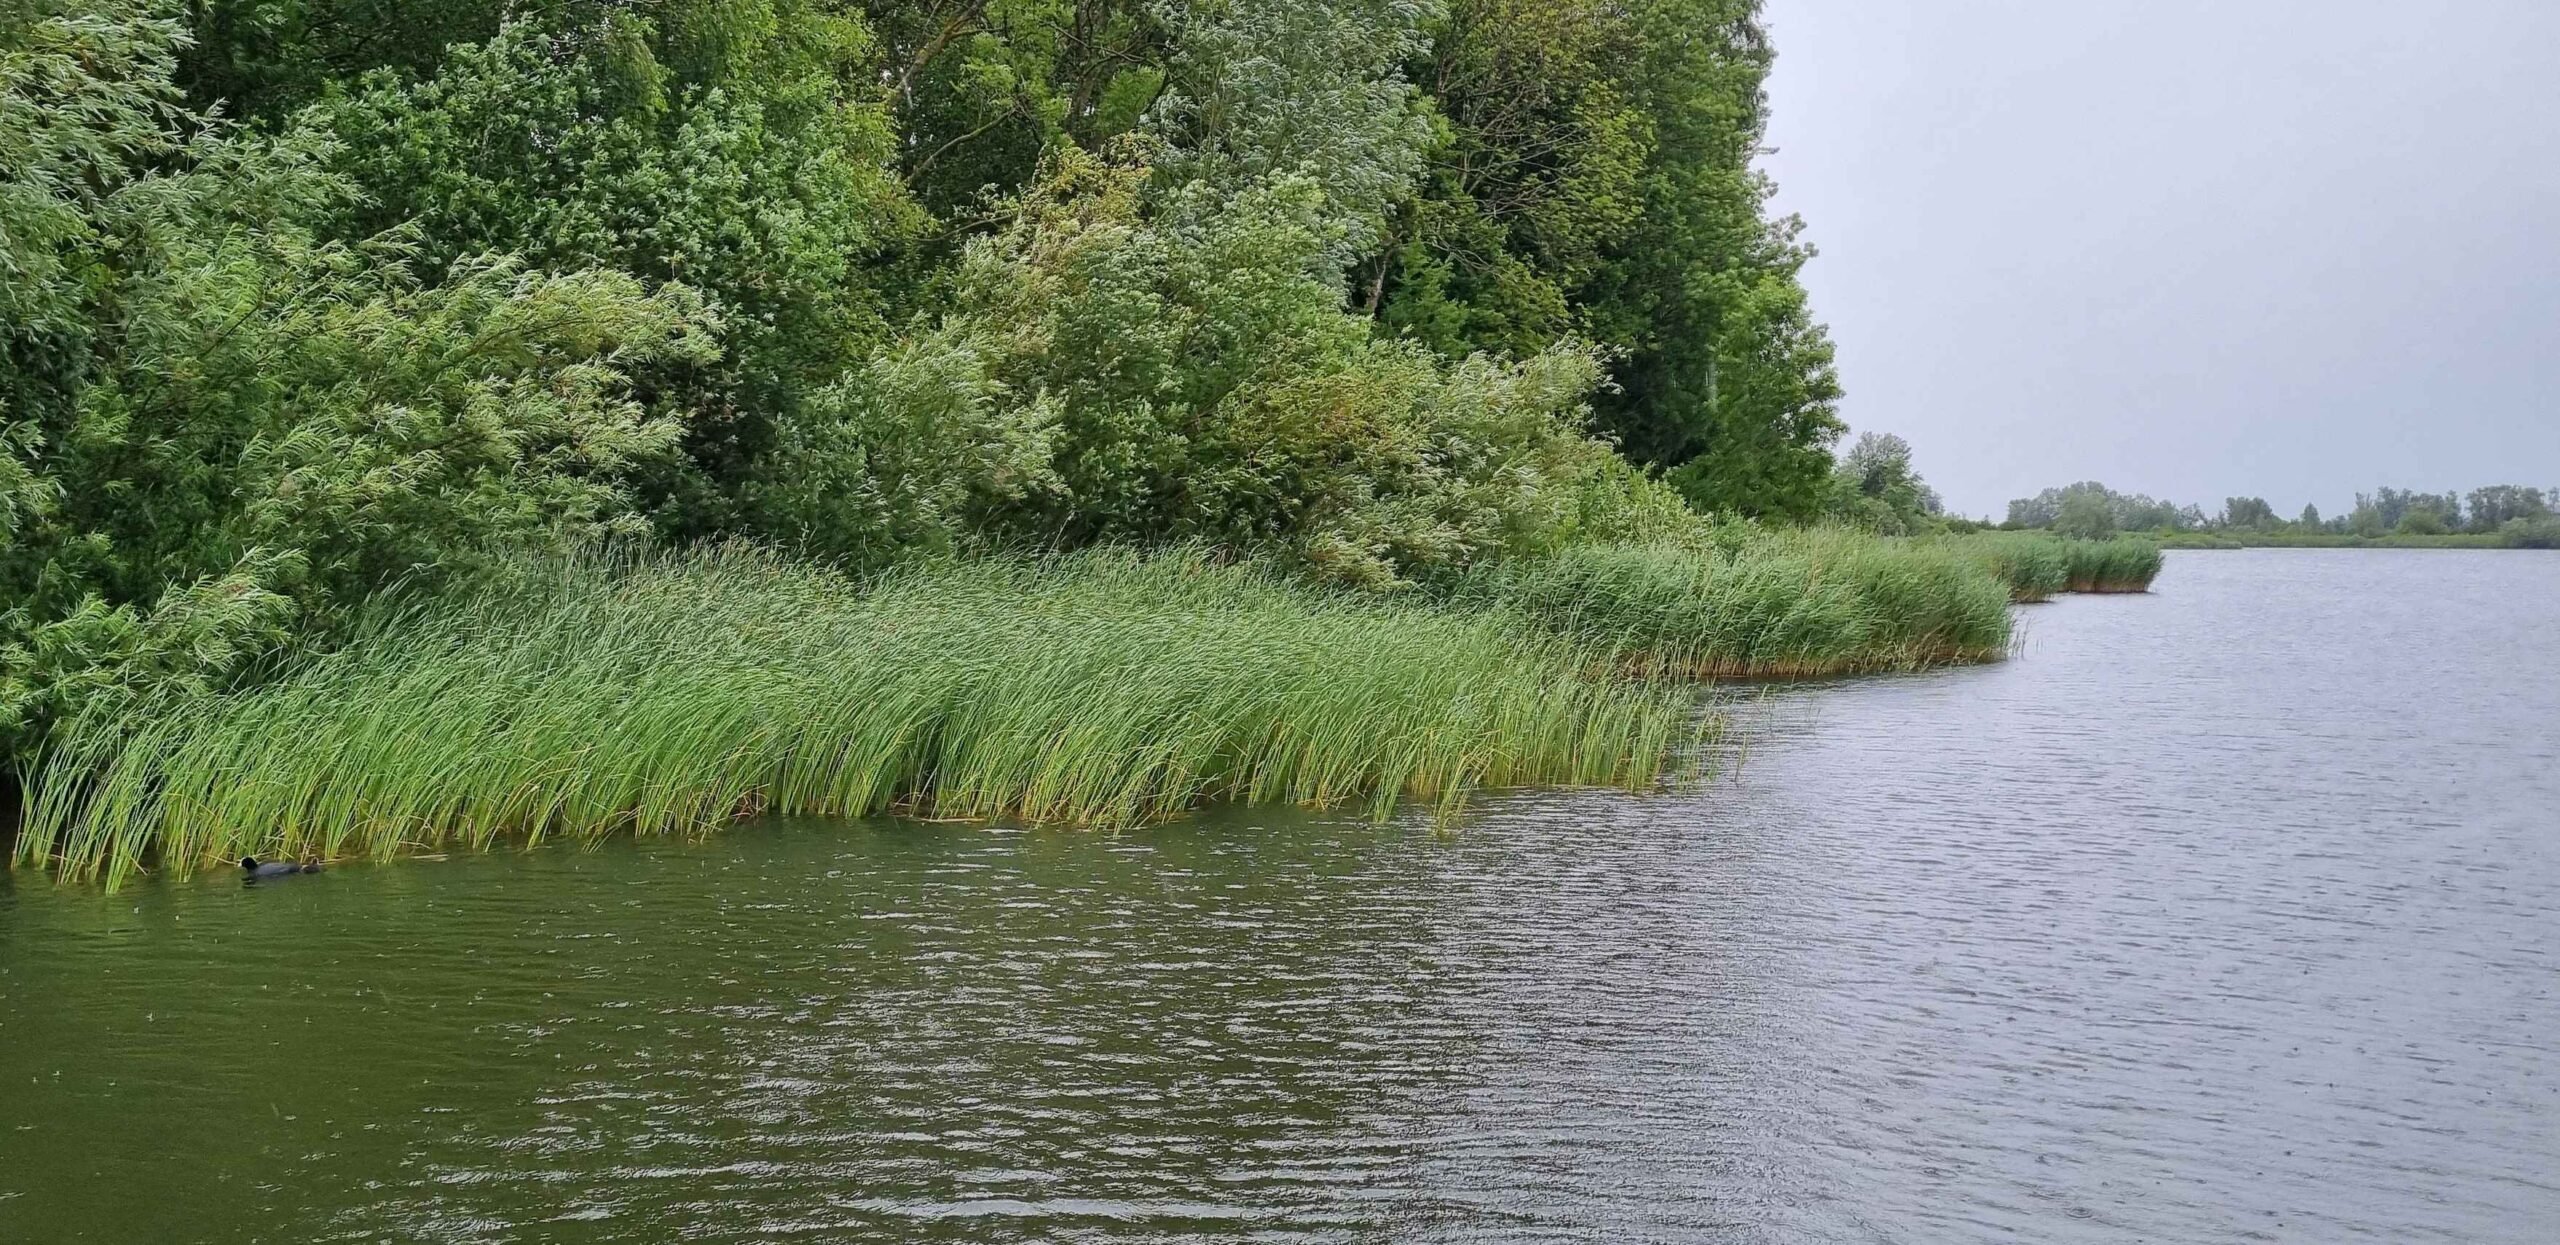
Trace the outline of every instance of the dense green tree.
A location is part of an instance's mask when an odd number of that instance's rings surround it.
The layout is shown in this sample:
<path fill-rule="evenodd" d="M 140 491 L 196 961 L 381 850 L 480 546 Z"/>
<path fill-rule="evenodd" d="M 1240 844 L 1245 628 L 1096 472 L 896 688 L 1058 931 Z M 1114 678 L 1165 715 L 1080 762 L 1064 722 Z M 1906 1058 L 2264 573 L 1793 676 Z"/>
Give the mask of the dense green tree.
<path fill-rule="evenodd" d="M 2263 498 L 2251 497 L 2228 497 L 2219 524 L 2226 528 L 2261 530 L 2275 528 L 2280 522 L 2273 509 Z"/>
<path fill-rule="evenodd" d="M 1864 432 L 1842 456 L 1833 473 L 1829 498 L 1824 509 L 1829 517 L 1888 534 L 1908 534 L 1925 529 L 1944 512 L 1942 501 L 1914 469 L 1912 446 L 1898 435 Z"/>
<path fill-rule="evenodd" d="M 869 567 L 932 550 L 1190 540 L 1273 556 L 1318 580 L 1383 588 L 1580 538 L 1700 538 L 1695 508 L 1810 516 L 1842 496 L 1879 527 L 1932 509 L 1903 448 L 1867 442 L 1835 477 L 1831 350 L 1796 278 L 1807 253 L 1754 170 L 1769 49 L 1751 0 L 455 0 L 0 0 L 0 755 L 78 709 L 241 677 L 282 647 L 324 642 L 356 602 L 395 583 L 470 574 L 528 545 L 740 534 Z"/>
<path fill-rule="evenodd" d="M 2063 502 L 2051 527 L 2057 534 L 2078 539 L 2105 539 L 2113 537 L 2118 530 L 2118 518 L 2102 497 L 2087 491 L 2071 494 Z"/>
<path fill-rule="evenodd" d="M 1312 0 L 1282 5 L 1225 0 L 930 0 L 926 3 L 875 1 L 867 7 L 886 49 L 883 72 L 902 137 L 899 165 L 926 207 L 944 216 L 974 217 L 990 188 L 1004 196 L 1026 185 L 1043 155 L 1068 145 L 1090 151 L 1116 136 L 1142 131 L 1153 139 L 1159 192 L 1203 182 L 1233 194 L 1277 176 L 1305 177 L 1319 185 L 1340 229 L 1323 256 L 1335 268 L 1370 245 L 1389 208 L 1405 196 L 1431 134 L 1428 106 L 1401 72 L 1439 10 L 1430 0 Z"/>
<path fill-rule="evenodd" d="M 180 51 L 175 81 L 199 108 L 215 107 L 235 118 L 275 122 L 323 95 L 333 86 L 380 68 L 408 78 L 432 74 L 451 44 L 489 39 L 510 7 L 495 0 L 193 0 L 187 5 L 189 42 Z"/>
<path fill-rule="evenodd" d="M 1336 270 L 1372 245 L 1390 207 L 1407 195 L 1432 134 L 1428 111 L 1401 66 L 1423 47 L 1423 26 L 1438 17 L 1438 0 L 1304 0 L 1278 5 L 1249 0 L 1189 0 L 1178 7 L 1167 91 L 1158 105 L 1159 131 L 1169 144 L 1159 164 L 1171 185 L 1201 182 L 1233 195 L 1283 176 L 1308 180 L 1322 190 L 1322 209 L 1341 232 L 1326 239 L 1323 259 Z"/>
<path fill-rule="evenodd" d="M 1526 353 L 1575 336 L 1613 350 L 1612 385 L 1598 400 L 1600 421 L 1633 459 L 1656 468 L 1697 506 L 1755 514 L 1807 516 L 1825 504 L 1839 391 L 1828 337 L 1812 315 L 1797 274 L 1809 255 L 1797 221 L 1768 214 L 1769 182 L 1752 167 L 1766 122 L 1761 86 L 1771 57 L 1756 0 L 1641 0 L 1631 3 L 1458 0 L 1415 72 L 1444 121 L 1419 192 L 1392 215 L 1382 248 L 1360 271 L 1358 295 L 1388 329 L 1456 356 L 1481 348 Z"/>
<path fill-rule="evenodd" d="M 2463 525 L 2460 494 L 2450 491 L 2434 494 L 2382 486 L 2372 494 L 2357 494 L 2358 511 L 2370 510 L 2377 526 L 2386 531 L 2402 531 L 2413 513 L 2424 512 L 2428 517 L 2417 520 L 2420 529 L 2429 533 L 2453 530 Z"/>
<path fill-rule="evenodd" d="M 496 249 L 547 267 L 608 266 L 651 282 L 682 281 L 709 296 L 728 348 L 722 359 L 646 369 L 639 377 L 655 408 L 687 419 L 694 470 L 658 480 L 670 531 L 690 534 L 738 527 L 734 493 L 764 470 L 779 427 L 801 417 L 801 403 L 865 358 L 889 333 L 863 263 L 903 238 L 919 220 L 884 165 L 895 145 L 882 109 L 864 101 L 869 36 L 857 18 L 806 7 L 732 23 L 715 38 L 680 10 L 665 11 L 670 27 L 611 10 L 586 20 L 510 20 L 488 42 L 450 47 L 435 75 L 414 81 L 379 70 L 305 118 L 338 141 L 336 168 L 368 191 L 334 226 L 351 240 L 401 225 L 413 231 L 429 266 Z"/>
<path fill-rule="evenodd" d="M 2010 501 L 2006 528 L 2043 528 L 2056 526 L 2066 505 L 2074 498 L 2085 495 L 2093 498 L 2109 512 L 2115 529 L 2131 531 L 2160 530 L 2189 530 L 2206 526 L 2206 516 L 2193 504 L 2183 506 L 2144 495 L 2119 493 L 2097 481 L 2085 481 L 2057 488 L 2048 488 L 2034 497 Z"/>
<path fill-rule="evenodd" d="M 1029 183 L 1043 154 L 1066 144 L 1092 150 L 1110 138 L 1136 130 L 1163 96 L 1179 9 L 1131 0 L 873 0 L 864 7 L 882 50 L 880 73 L 900 138 L 896 163 L 904 180 L 924 208 L 947 220 L 977 217 L 990 187 L 1007 194 Z"/>
<path fill-rule="evenodd" d="M 2409 510 L 2392 530 L 2402 534 L 2415 535 L 2443 535 L 2452 530 L 2443 515 L 2435 510 L 2422 508 Z"/>
<path fill-rule="evenodd" d="M 2560 549 L 2560 515 L 2547 513 L 2511 520 L 2499 530 L 2500 543 L 2509 548 Z"/>
<path fill-rule="evenodd" d="M 1457 357 L 1482 349 L 1529 354 L 1581 330 L 1578 298 L 1599 272 L 1608 248 L 1624 240 L 1643 214 L 1640 179 L 1654 148 L 1653 129 L 1622 80 L 1641 43 L 1625 7 L 1600 0 L 1457 0 L 1415 73 L 1445 121 L 1417 195 L 1399 209 L 1378 253 L 1362 271 L 1359 298 L 1392 330 Z"/>
<path fill-rule="evenodd" d="M 951 494 L 984 538 L 1052 544 L 1173 538 L 1273 549 L 1322 578 L 1384 587 L 1424 568 L 1537 547 L 1571 523 L 1582 492 L 1611 456 L 1578 432 L 1596 365 L 1585 352 L 1557 349 L 1514 364 L 1478 355 L 1453 365 L 1416 345 L 1377 339 L 1320 270 L 1331 237 L 1328 195 L 1313 180 L 1282 178 L 1235 197 L 1202 185 L 1148 213 L 1146 167 L 1071 154 L 1019 200 L 1005 229 L 970 244 L 951 283 L 951 308 L 891 356 L 941 360 L 978 398 L 955 423 L 991 450 Z M 804 498 L 813 513 L 841 504 L 841 489 Z"/>
<path fill-rule="evenodd" d="M 426 271 L 406 230 L 335 243 L 313 229 L 352 199 L 327 138 L 307 131 L 259 139 L 180 106 L 170 74 L 181 30 L 133 4 L 38 11 L 0 24 L 0 288 L 7 349 L 0 357 L 0 602 L 0 745 L 71 710 L 228 676 L 300 625 L 320 624 L 383 583 L 461 571 L 504 547 L 630 528 L 629 475 L 670 452 L 682 428 L 630 401 L 626 368 L 708 362 L 716 353 L 699 300 L 679 284 L 653 291 L 614 270 L 531 271 L 509 256 L 456 255 Z"/>
<path fill-rule="evenodd" d="M 2469 530 L 2476 532 L 2495 532 L 2516 521 L 2533 519 L 2551 513 L 2551 504 L 2542 489 L 2516 485 L 2493 485 L 2473 490 L 2467 495 L 2465 507 Z"/>
<path fill-rule="evenodd" d="M 1590 335 L 1627 352 L 1612 372 L 1616 386 L 1599 404 L 1603 424 L 1636 460 L 1656 465 L 1694 505 L 1758 514 L 1805 515 L 1815 511 L 1831 465 L 1829 448 L 1842 429 L 1835 409 L 1840 392 L 1827 333 L 1815 319 L 1797 274 L 1812 252 L 1800 242 L 1801 222 L 1767 214 L 1771 185 L 1751 164 L 1764 132 L 1767 106 L 1761 87 L 1772 55 L 1755 0 L 1638 0 L 1628 6 L 1641 44 L 1628 72 L 1628 97 L 1651 121 L 1655 145 L 1640 183 L 1644 209 L 1637 224 L 1612 246 L 1585 296 L 1584 322 Z"/>

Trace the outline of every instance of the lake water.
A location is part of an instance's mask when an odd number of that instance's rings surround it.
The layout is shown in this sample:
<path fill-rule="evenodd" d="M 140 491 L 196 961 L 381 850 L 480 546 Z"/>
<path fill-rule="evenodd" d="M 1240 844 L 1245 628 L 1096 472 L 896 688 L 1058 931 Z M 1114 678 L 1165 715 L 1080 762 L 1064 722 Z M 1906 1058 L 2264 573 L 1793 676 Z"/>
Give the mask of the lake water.
<path fill-rule="evenodd" d="M 2560 1237 L 2560 555 L 2291 550 L 2174 554 L 2155 594 L 2029 608 L 2024 653 L 2005 666 L 1784 690 L 1746 713 L 1758 731 L 1739 770 L 1702 788 L 1649 798 L 1578 792 L 1488 799 L 1456 829 L 1233 810 L 1118 837 L 913 823 L 757 825 L 708 839 L 344 868 L 283 884 L 147 883 L 111 898 L 25 876 L 0 883 L 0 1241 L 1139 1241 L 1160 1240 L 1884 1242 L 2543 1241 Z"/>

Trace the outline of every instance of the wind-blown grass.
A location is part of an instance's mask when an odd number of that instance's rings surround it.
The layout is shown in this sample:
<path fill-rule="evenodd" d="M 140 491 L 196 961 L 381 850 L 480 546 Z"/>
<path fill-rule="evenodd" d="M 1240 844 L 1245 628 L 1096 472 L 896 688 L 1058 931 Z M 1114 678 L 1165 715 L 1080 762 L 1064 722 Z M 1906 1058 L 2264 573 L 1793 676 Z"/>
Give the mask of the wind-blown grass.
<path fill-rule="evenodd" d="M 2042 532 L 1984 532 L 1937 541 L 1979 561 L 2008 584 L 2012 600 L 2024 603 L 2043 602 L 2060 593 L 2137 593 L 2147 591 L 2164 564 L 2160 548 L 2152 540 L 2127 537 L 2099 541 L 2067 539 Z"/>
<path fill-rule="evenodd" d="M 2165 559 L 2159 547 L 2146 539 L 2120 538 L 2108 540 L 2061 540 L 2068 563 L 2068 591 L 2079 593 L 2145 593 L 2162 568 Z"/>
<path fill-rule="evenodd" d="M 1214 567 L 1195 557 L 1095 554 L 1045 564 L 973 563 L 910 569 L 860 587 L 832 574 L 748 550 L 614 564 L 538 565 L 461 599 L 382 608 L 354 642 L 252 691 L 180 702 L 150 719 L 77 728 L 35 768 L 16 859 L 113 881 L 154 861 L 178 869 L 254 855 L 379 856 L 547 837 L 695 831 L 761 812 L 853 816 L 898 809 L 948 816 L 1121 826 L 1217 799 L 1366 808 L 1383 817 L 1403 798 L 1454 805 L 1476 786 L 1649 783 L 1673 765 L 1694 725 L 1689 700 L 1670 689 L 1592 674 L 1587 654 L 1507 620 L 1304 593 L 1250 569 Z"/>
<path fill-rule="evenodd" d="M 1976 559 L 1947 548 L 1838 531 L 1765 534 L 1719 548 L 1678 545 L 1590 545 L 1477 573 L 1453 594 L 1457 603 L 1506 611 L 1613 657 L 1637 671 L 1696 677 L 1814 677 L 1992 660 L 2007 654 L 2012 635 L 2007 586 Z"/>
<path fill-rule="evenodd" d="M 2060 539 L 2037 533 L 1987 533 L 1950 540 L 1950 546 L 1980 561 L 2008 586 L 2012 601 L 2023 603 L 2043 602 L 2070 589 L 2071 558 Z"/>

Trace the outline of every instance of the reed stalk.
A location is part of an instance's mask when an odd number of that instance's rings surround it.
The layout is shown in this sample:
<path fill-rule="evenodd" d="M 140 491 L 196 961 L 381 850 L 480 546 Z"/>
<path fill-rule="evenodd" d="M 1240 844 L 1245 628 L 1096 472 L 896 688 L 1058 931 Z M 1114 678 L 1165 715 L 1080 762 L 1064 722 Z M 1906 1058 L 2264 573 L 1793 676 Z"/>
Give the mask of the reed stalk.
<path fill-rule="evenodd" d="M 1670 687 L 1596 673 L 1571 642 L 1521 628 L 1515 620 L 1303 591 L 1252 568 L 1214 565 L 1200 556 L 1094 553 L 1048 562 L 980 562 L 913 567 L 864 584 L 752 549 L 532 564 L 454 600 L 382 603 L 356 640 L 251 691 L 173 702 L 141 721 L 75 723 L 33 768 L 16 861 L 113 883 L 147 866 L 183 871 L 245 856 L 377 857 L 550 838 L 697 832 L 760 813 L 859 816 L 889 811 L 1109 827 L 1144 822 L 1213 800 L 1360 807 L 1381 818 L 1408 799 L 1452 810 L 1476 788 L 1561 784 L 1645 786 L 1680 764 L 1701 725 L 1691 698 Z"/>

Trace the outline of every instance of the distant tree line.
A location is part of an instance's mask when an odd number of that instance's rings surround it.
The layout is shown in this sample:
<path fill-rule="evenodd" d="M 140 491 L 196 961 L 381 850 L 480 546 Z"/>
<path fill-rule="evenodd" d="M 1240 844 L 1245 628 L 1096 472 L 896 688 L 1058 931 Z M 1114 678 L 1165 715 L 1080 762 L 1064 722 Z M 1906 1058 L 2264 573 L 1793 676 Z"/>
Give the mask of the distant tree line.
<path fill-rule="evenodd" d="M 2294 520 L 2283 519 L 2263 496 L 2227 497 L 2219 513 L 2209 515 L 2196 505 L 2177 505 L 2142 495 L 2118 493 L 2095 480 L 2045 490 L 2034 497 L 2012 500 L 2003 529 L 2049 529 L 2073 536 L 2101 537 L 2121 531 L 2324 535 L 2347 537 L 2494 535 L 2517 547 L 2560 548 L 2560 489 L 2504 484 L 2437 493 L 2389 487 L 2357 494 L 2355 507 L 2347 514 L 2324 517 L 2315 505 L 2307 505 Z"/>
<path fill-rule="evenodd" d="M 2086 481 L 2057 488 L 2049 488 L 2033 497 L 2011 501 L 2004 529 L 2050 529 L 2082 537 L 2103 537 L 2120 531 L 2193 530 L 2205 526 L 2209 519 L 2196 505 L 2183 506 L 2139 494 L 2119 493 L 2097 481 Z"/>

